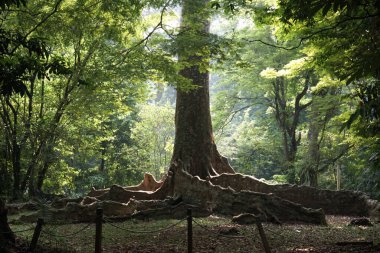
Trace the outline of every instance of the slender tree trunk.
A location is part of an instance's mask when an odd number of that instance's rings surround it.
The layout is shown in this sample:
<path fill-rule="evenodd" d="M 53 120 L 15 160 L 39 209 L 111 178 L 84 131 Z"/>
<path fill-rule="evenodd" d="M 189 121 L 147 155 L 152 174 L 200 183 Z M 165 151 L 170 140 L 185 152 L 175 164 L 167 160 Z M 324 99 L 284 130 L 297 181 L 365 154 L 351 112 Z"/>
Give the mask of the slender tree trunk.
<path fill-rule="evenodd" d="M 305 167 L 301 173 L 301 184 L 314 187 L 318 187 L 318 170 L 320 157 L 319 144 L 319 139 L 320 125 L 318 121 L 311 120 L 309 125 L 308 136 L 308 152 L 307 159 Z"/>
<path fill-rule="evenodd" d="M 5 131 L 4 130 L 3 139 L 1 144 L 0 163 L 0 195 L 8 195 L 9 193 L 8 191 L 12 188 L 10 184 L 11 180 L 11 177 L 8 170 L 9 153 L 8 137 Z"/>
<path fill-rule="evenodd" d="M 299 124 L 302 111 L 308 107 L 312 103 L 301 104 L 301 100 L 306 94 L 310 85 L 310 73 L 306 73 L 305 79 L 302 90 L 296 96 L 294 104 L 294 108 L 291 112 L 287 102 L 288 98 L 286 89 L 286 80 L 282 77 L 278 77 L 272 82 L 274 97 L 274 103 L 273 107 L 275 110 L 275 118 L 283 136 L 283 147 L 284 159 L 286 163 L 284 171 L 285 171 L 289 183 L 295 184 L 296 182 L 295 162 L 298 149 L 301 139 L 301 135 L 296 133 Z"/>
<path fill-rule="evenodd" d="M 46 174 L 50 165 L 50 162 L 48 161 L 44 161 L 44 163 L 41 169 L 39 170 L 37 179 L 36 188 L 36 192 L 42 193 L 42 188 L 44 181 L 46 177 Z"/>
<path fill-rule="evenodd" d="M 102 141 L 100 145 L 101 145 L 101 155 L 99 168 L 99 172 L 105 172 L 105 157 L 107 150 L 108 142 L 106 141 Z"/>
<path fill-rule="evenodd" d="M 336 169 L 336 186 L 337 184 L 336 190 L 339 191 L 341 190 L 341 165 L 339 164 L 337 164 Z"/>
<path fill-rule="evenodd" d="M 305 157 L 304 167 L 301 172 L 301 183 L 305 185 L 314 187 L 318 187 L 318 175 L 321 169 L 320 168 L 321 154 L 320 150 L 325 134 L 326 127 L 328 123 L 335 114 L 336 116 L 336 111 L 339 105 L 339 100 L 336 100 L 337 90 L 335 89 L 328 90 L 330 91 L 322 92 L 317 94 L 313 94 L 309 117 L 309 128 L 307 137 L 308 139 L 308 154 L 306 159 Z M 312 80 L 312 84 L 316 84 L 316 80 Z M 326 107 L 326 100 L 329 101 Z M 330 96 L 334 96 L 333 100 Z M 323 106 L 323 109 L 320 107 Z"/>
<path fill-rule="evenodd" d="M 49 168 L 52 163 L 54 158 L 53 153 L 53 149 L 55 145 L 56 136 L 53 136 L 47 140 L 47 143 L 44 148 L 44 151 L 42 151 L 43 155 L 42 159 L 43 163 L 42 167 L 38 170 L 38 173 L 36 183 L 36 192 L 41 193 L 42 193 L 42 187 L 47 173 Z"/>
<path fill-rule="evenodd" d="M 17 199 L 20 198 L 22 193 L 21 192 L 20 186 L 21 180 L 21 160 L 20 162 L 21 156 L 21 152 L 20 148 L 17 143 L 14 143 L 13 146 L 12 160 L 13 178 L 13 199 Z"/>

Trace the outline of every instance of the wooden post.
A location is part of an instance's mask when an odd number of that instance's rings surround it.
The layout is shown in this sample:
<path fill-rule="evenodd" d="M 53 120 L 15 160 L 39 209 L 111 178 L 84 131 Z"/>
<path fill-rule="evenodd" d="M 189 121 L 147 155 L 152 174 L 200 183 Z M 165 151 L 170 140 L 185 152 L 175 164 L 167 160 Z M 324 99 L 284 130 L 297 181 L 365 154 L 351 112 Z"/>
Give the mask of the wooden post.
<path fill-rule="evenodd" d="M 192 253 L 193 247 L 193 242 L 192 221 L 192 209 L 189 208 L 187 211 L 187 237 L 188 249 L 188 253 Z"/>
<path fill-rule="evenodd" d="M 259 222 L 257 222 L 257 227 L 262 241 L 265 253 L 271 253 L 271 252 L 268 241 L 267 240 L 266 236 L 264 232 L 264 230 L 261 223 Z"/>
<path fill-rule="evenodd" d="M 380 222 L 378 221 L 376 221 L 373 227 L 373 244 L 374 246 L 378 246 L 380 243 Z"/>
<path fill-rule="evenodd" d="M 42 226 L 44 221 L 43 220 L 42 218 L 38 218 L 36 227 L 35 228 L 33 235 L 32 240 L 28 249 L 28 252 L 34 252 L 35 248 L 36 249 L 39 237 L 42 230 Z"/>
<path fill-rule="evenodd" d="M 95 253 L 101 253 L 102 251 L 102 230 L 103 214 L 103 210 L 102 208 L 98 208 L 96 211 L 96 226 L 95 243 Z"/>

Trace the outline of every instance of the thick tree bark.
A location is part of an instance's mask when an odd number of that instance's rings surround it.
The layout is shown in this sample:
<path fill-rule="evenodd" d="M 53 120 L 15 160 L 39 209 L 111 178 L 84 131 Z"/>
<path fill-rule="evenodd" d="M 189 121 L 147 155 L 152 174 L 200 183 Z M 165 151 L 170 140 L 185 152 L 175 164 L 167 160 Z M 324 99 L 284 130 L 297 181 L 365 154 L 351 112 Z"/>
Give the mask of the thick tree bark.
<path fill-rule="evenodd" d="M 209 74 L 207 70 L 208 65 L 207 61 L 209 56 L 201 56 L 207 46 L 204 42 L 209 34 L 209 24 L 207 11 L 205 9 L 207 1 L 203 0 L 197 0 L 193 1 L 187 0 L 183 2 L 180 38 L 180 42 L 178 55 L 181 63 L 187 66 L 180 71 L 181 76 L 191 81 L 190 83 L 198 87 L 189 91 L 177 89 L 175 124 L 176 128 L 174 150 L 172 158 L 172 163 L 180 162 L 184 170 L 195 176 L 196 175 L 204 179 L 219 172 L 225 172 L 234 173 L 233 169 L 229 166 L 227 161 L 221 157 L 216 148 L 213 137 L 210 109 L 209 92 Z M 186 44 L 186 40 L 190 40 L 190 43 Z"/>

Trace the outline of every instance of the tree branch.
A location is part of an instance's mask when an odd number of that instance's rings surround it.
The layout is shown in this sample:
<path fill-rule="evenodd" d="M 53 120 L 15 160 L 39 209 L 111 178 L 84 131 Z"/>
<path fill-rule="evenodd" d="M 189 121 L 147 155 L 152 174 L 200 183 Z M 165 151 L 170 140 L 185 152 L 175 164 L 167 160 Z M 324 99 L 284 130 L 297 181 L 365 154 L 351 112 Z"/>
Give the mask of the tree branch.
<path fill-rule="evenodd" d="M 241 112 L 241 111 L 245 110 L 254 105 L 255 104 L 251 104 L 247 105 L 243 107 L 236 110 L 232 111 L 223 124 L 216 132 L 218 132 L 218 136 L 219 135 L 223 134 L 224 130 L 225 127 L 233 120 L 237 113 Z"/>
<path fill-rule="evenodd" d="M 117 65 L 123 62 L 128 55 L 130 53 L 135 49 L 141 45 L 147 43 L 149 39 L 156 31 L 157 30 L 161 28 L 163 30 L 170 36 L 168 32 L 166 30 L 163 25 L 163 20 L 164 14 L 171 1 L 172 0 L 168 0 L 163 7 L 160 14 L 160 20 L 156 26 L 147 34 L 147 36 L 134 45 L 128 49 L 122 51 L 121 53 L 124 54 L 123 58 L 124 59 L 117 64 Z"/>
<path fill-rule="evenodd" d="M 355 146 L 352 144 L 348 146 L 346 147 L 348 148 L 343 149 L 336 157 L 329 159 L 328 159 L 324 161 L 325 163 L 319 170 L 320 172 L 327 168 L 330 164 L 334 164 L 335 163 L 342 157 L 353 147 Z"/>
<path fill-rule="evenodd" d="M 243 38 L 243 40 L 251 43 L 258 42 L 268 46 L 280 49 L 287 50 L 291 51 L 292 50 L 298 49 L 304 42 L 305 41 L 319 34 L 327 31 L 336 29 L 337 28 L 343 24 L 350 21 L 359 20 L 376 17 L 380 15 L 378 12 L 377 14 L 375 14 L 359 17 L 350 17 L 346 19 L 340 21 L 331 26 L 322 28 L 304 37 L 301 37 L 297 45 L 290 47 L 281 46 L 266 42 L 260 39 L 253 39 Z"/>
<path fill-rule="evenodd" d="M 305 109 L 312 104 L 312 101 L 309 101 L 309 102 L 303 105 L 301 105 L 299 106 L 300 110 L 301 111 Z"/>
<path fill-rule="evenodd" d="M 57 12 L 60 4 L 63 0 L 58 0 L 55 5 L 52 11 L 46 16 L 30 30 L 24 35 L 22 41 L 26 40 L 29 35 L 31 34 L 47 21 L 51 16 Z M 13 49 L 10 54 L 12 54 L 19 48 L 21 44 L 19 42 Z"/>

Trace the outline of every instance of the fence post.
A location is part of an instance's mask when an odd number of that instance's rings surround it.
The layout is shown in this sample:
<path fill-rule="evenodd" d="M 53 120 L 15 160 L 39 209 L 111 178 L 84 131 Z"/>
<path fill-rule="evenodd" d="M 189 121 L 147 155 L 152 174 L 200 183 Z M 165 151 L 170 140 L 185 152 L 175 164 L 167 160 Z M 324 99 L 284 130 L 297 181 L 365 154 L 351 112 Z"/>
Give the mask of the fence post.
<path fill-rule="evenodd" d="M 38 218 L 37 222 L 33 235 L 32 240 L 28 249 L 28 252 L 34 252 L 34 251 L 36 248 L 40 234 L 42 230 L 42 226 L 44 222 L 45 221 L 41 218 Z"/>
<path fill-rule="evenodd" d="M 256 224 L 262 241 L 265 253 L 271 253 L 270 247 L 268 242 L 263 228 L 261 222 L 257 222 Z"/>
<path fill-rule="evenodd" d="M 187 211 L 187 237 L 188 249 L 188 253 L 192 253 L 193 245 L 193 240 L 192 223 L 192 209 L 189 208 Z"/>
<path fill-rule="evenodd" d="M 97 208 L 96 213 L 96 226 L 95 243 L 95 253 L 101 253 L 102 251 L 102 231 L 103 213 L 103 209 L 101 208 Z"/>

